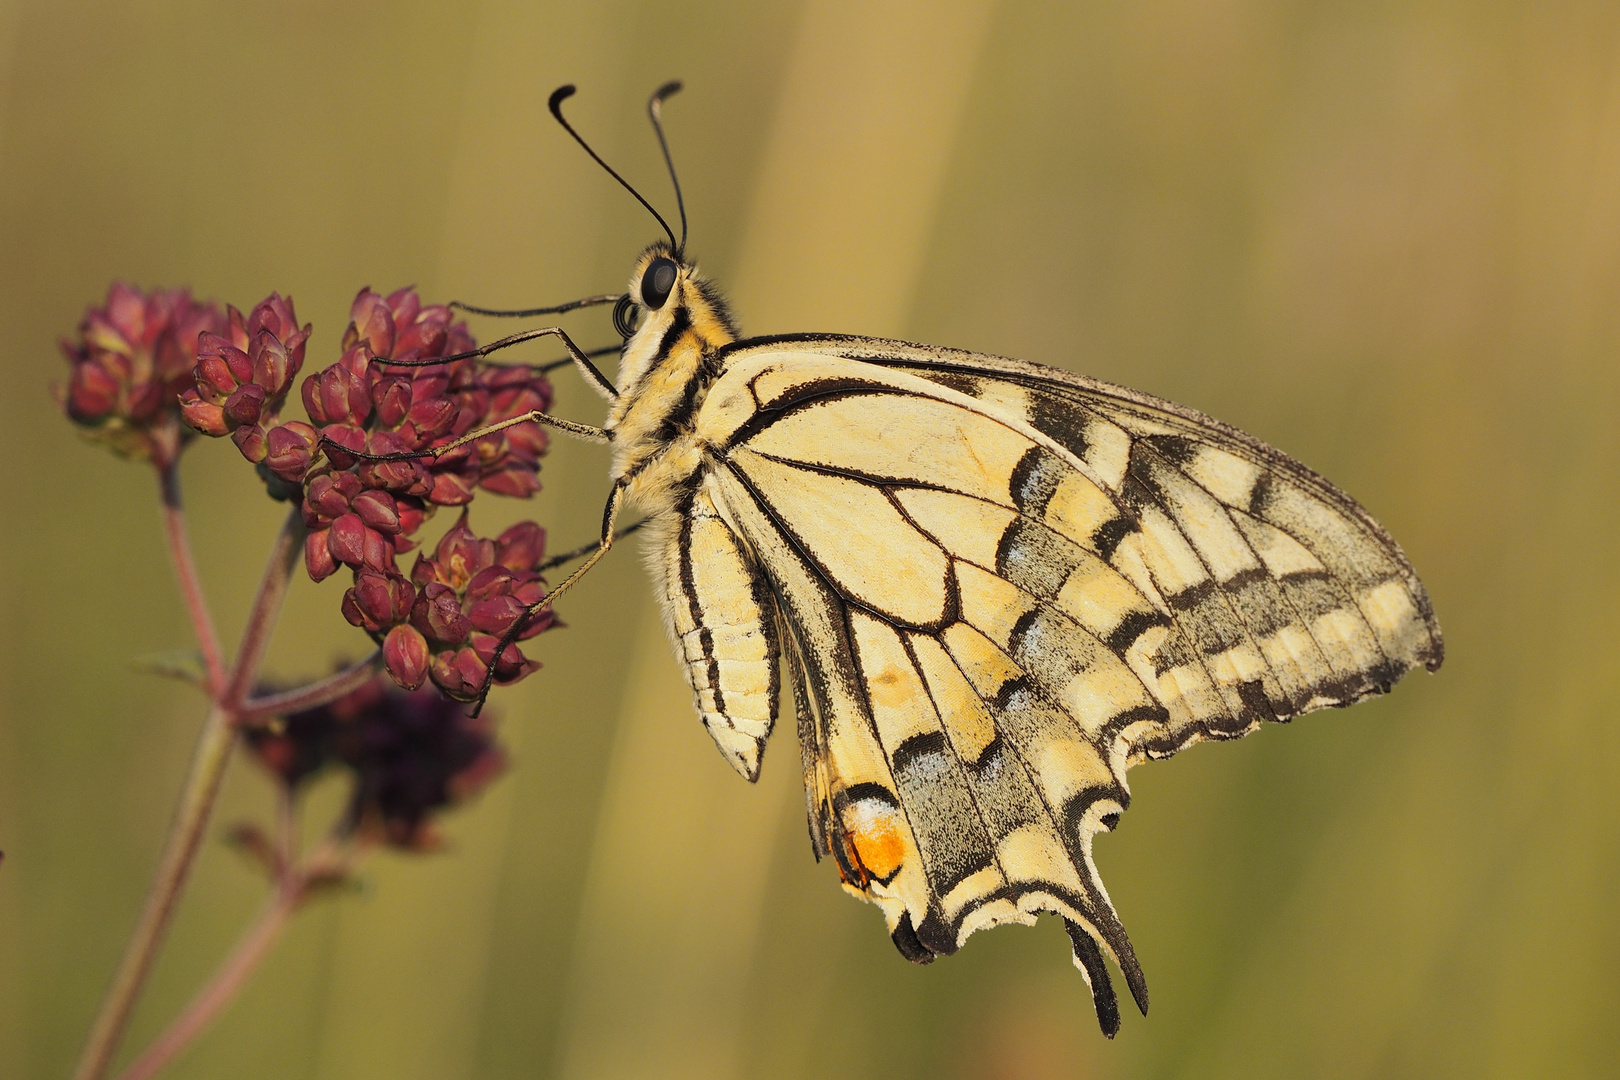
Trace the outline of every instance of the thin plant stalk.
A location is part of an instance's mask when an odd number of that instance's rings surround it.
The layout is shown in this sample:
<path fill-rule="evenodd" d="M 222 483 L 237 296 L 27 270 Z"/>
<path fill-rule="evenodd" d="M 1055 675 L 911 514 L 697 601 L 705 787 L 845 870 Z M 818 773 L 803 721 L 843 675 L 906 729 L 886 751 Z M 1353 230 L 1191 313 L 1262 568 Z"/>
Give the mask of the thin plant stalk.
<path fill-rule="evenodd" d="M 217 698 L 225 683 L 226 677 L 222 651 L 193 556 L 182 501 L 177 462 L 172 461 L 159 468 L 160 487 L 166 537 L 171 559 L 205 667 L 207 688 L 211 698 Z"/>
<path fill-rule="evenodd" d="M 238 712 L 238 723 L 244 727 L 250 727 L 269 718 L 319 707 L 337 700 L 366 684 L 382 669 L 383 657 L 379 649 L 367 657 L 331 675 L 308 685 L 291 690 L 247 699 Z"/>
<path fill-rule="evenodd" d="M 162 1069 L 206 1028 L 235 997 L 268 953 L 307 896 L 305 887 L 277 887 L 273 896 L 206 986 L 197 994 L 169 1027 L 120 1075 L 119 1080 L 148 1080 Z"/>
<path fill-rule="evenodd" d="M 237 716 L 262 663 L 302 542 L 304 528 L 300 511 L 295 505 L 278 534 L 252 607 L 237 659 L 224 688 L 205 718 L 171 828 L 153 881 L 134 930 L 90 1032 L 73 1075 L 74 1080 L 101 1080 L 111 1062 L 173 917 L 207 825 L 238 734 Z"/>
<path fill-rule="evenodd" d="M 312 893 L 317 882 L 330 879 L 342 864 L 337 838 L 330 839 L 300 865 L 297 859 L 298 816 L 292 791 L 283 785 L 278 791 L 275 848 L 275 892 L 206 985 L 192 999 L 181 1014 L 120 1074 L 118 1080 L 149 1080 L 176 1058 L 236 997 Z"/>

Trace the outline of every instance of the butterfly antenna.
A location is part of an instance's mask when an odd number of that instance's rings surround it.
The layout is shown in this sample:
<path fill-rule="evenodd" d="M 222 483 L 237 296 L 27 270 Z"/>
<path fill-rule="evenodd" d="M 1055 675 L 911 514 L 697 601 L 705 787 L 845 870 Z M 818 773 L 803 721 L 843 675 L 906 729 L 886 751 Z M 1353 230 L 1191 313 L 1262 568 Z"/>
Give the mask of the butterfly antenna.
<path fill-rule="evenodd" d="M 554 90 L 549 99 L 548 106 L 551 113 L 560 125 L 569 133 L 596 162 L 638 200 L 654 217 L 669 237 L 672 245 L 677 247 L 674 234 L 667 222 L 638 191 L 600 157 L 566 120 L 561 111 L 561 103 L 576 92 L 576 87 L 569 83 Z"/>
<path fill-rule="evenodd" d="M 687 221 L 683 197 L 677 174 L 674 166 L 661 120 L 661 107 L 664 100 L 681 90 L 684 84 L 678 80 L 673 80 L 660 87 L 650 98 L 648 104 L 648 113 L 656 133 L 676 195 L 682 228 L 680 245 L 676 253 L 679 258 L 684 252 L 684 247 L 687 236 Z"/>

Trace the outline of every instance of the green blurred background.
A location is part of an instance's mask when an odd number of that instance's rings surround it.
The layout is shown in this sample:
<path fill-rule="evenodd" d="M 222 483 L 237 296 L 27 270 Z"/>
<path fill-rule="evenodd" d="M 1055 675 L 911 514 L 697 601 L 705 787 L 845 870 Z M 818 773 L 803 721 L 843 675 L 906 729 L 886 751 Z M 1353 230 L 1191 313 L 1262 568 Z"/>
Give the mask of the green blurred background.
<path fill-rule="evenodd" d="M 545 671 L 497 699 L 515 767 L 450 825 L 444 854 L 371 859 L 362 890 L 308 910 L 240 1000 L 171 1072 L 177 1078 L 855 1077 L 1600 1076 L 1620 1061 L 1620 851 L 1616 649 L 1620 249 L 1620 9 L 1611 3 L 1152 0 L 1087 4 L 794 2 L 112 3 L 0 0 L 0 319 L 7 502 L 0 576 L 0 1076 L 65 1075 L 147 885 L 202 708 L 192 692 L 130 670 L 133 655 L 190 641 L 164 558 L 150 476 L 77 440 L 50 403 L 57 341 L 116 276 L 249 305 L 276 288 L 316 325 L 309 366 L 331 362 L 355 290 L 417 283 L 428 298 L 523 306 L 618 288 L 654 225 L 544 115 L 549 90 L 577 81 L 572 118 L 662 208 L 674 209 L 641 107 L 663 79 L 688 81 L 666 113 L 702 266 L 728 288 L 747 332 L 830 330 L 891 335 L 1024 357 L 1094 374 L 1208 410 L 1295 454 L 1357 495 L 1398 537 L 1430 588 L 1450 649 L 1441 674 L 1414 676 L 1390 697 L 1136 770 L 1133 808 L 1097 857 L 1153 986 L 1153 1013 L 1103 1041 L 1058 926 L 1000 929 L 929 969 L 899 959 L 876 911 L 850 900 L 808 852 L 790 723 L 778 736 L 757 788 L 737 780 L 695 721 L 633 551 L 618 553 L 565 602 L 568 629 L 540 639 Z M 184 465 L 199 557 L 224 632 L 234 637 L 278 515 L 229 445 L 205 444 Z M 205 852 L 125 1051 L 145 1043 L 186 999 L 257 908 L 263 883 L 216 838 Z M 478 501 L 481 530 L 533 514 L 563 548 L 591 538 L 605 489 L 605 454 L 558 444 L 533 505 Z M 296 588 L 269 667 L 290 680 L 365 645 L 337 615 L 338 581 Z M 269 785 L 238 761 L 213 829 L 268 812 Z M 558 411 L 594 423 L 601 403 L 562 372 Z M 582 342 L 614 341 L 602 312 L 574 317 Z"/>

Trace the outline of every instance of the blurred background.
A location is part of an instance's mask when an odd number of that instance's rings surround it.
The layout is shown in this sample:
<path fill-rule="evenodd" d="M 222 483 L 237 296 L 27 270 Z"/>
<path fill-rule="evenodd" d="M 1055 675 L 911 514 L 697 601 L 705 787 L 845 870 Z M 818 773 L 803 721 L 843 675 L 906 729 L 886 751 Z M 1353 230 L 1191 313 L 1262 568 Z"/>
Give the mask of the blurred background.
<path fill-rule="evenodd" d="M 1096 855 L 1152 984 L 1153 1012 L 1104 1041 L 1058 925 L 996 930 L 927 969 L 900 960 L 876 912 L 847 897 L 808 850 L 791 722 L 778 733 L 757 788 L 736 778 L 696 722 L 633 550 L 618 552 L 564 603 L 565 629 L 536 642 L 546 670 L 495 699 L 514 767 L 449 825 L 445 852 L 372 858 L 361 890 L 309 908 L 238 1002 L 171 1071 L 176 1078 L 841 1077 L 1610 1076 L 1620 1052 L 1620 755 L 1616 542 L 1620 521 L 1620 9 L 1611 3 L 1164 1 L 1059 5 L 766 0 L 704 4 L 484 2 L 149 4 L 0 0 L 0 405 L 10 509 L 0 539 L 0 1076 L 65 1076 L 145 891 L 203 708 L 193 691 L 133 671 L 132 656 L 191 642 L 166 563 L 151 473 L 79 442 L 48 396 L 66 369 L 54 346 L 116 277 L 247 305 L 279 289 L 316 325 L 306 369 L 331 363 L 356 289 L 417 284 L 426 298 L 520 307 L 617 289 L 655 226 L 545 115 L 549 90 L 576 81 L 573 122 L 668 215 L 674 207 L 642 105 L 664 79 L 687 80 L 665 113 L 702 266 L 729 290 L 747 333 L 823 330 L 881 334 L 1023 357 L 1114 380 L 1212 412 L 1294 454 L 1355 494 L 1399 539 L 1428 585 L 1447 636 L 1448 663 L 1382 699 L 1136 769 L 1133 807 Z M 268 814 L 270 784 L 240 759 L 124 1056 L 161 1030 L 257 909 L 263 881 L 218 839 L 229 823 Z M 222 630 L 233 641 L 279 515 L 231 446 L 212 442 L 184 462 L 196 547 Z M 478 500 L 480 532 L 533 515 L 561 550 L 593 537 L 606 484 L 602 451 L 558 442 L 533 504 Z M 337 613 L 341 578 L 296 586 L 269 665 L 284 680 L 318 674 L 366 643 Z M 601 402 L 562 371 L 557 412 L 599 423 Z M 587 346 L 616 340 L 600 308 L 568 323 Z"/>

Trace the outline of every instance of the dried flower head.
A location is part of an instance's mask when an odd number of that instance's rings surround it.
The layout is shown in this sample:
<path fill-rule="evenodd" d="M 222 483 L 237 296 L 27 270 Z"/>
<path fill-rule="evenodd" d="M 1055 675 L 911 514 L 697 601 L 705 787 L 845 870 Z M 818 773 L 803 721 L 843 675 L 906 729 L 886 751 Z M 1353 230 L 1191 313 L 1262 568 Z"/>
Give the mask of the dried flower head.
<path fill-rule="evenodd" d="M 195 430 L 215 436 L 229 435 L 265 478 L 273 497 L 299 498 L 307 531 L 304 554 L 307 572 L 317 582 L 346 567 L 356 575 L 342 602 L 343 615 L 382 646 L 387 671 L 401 687 L 414 690 L 429 680 L 459 701 L 477 699 L 493 664 L 495 683 L 514 683 L 537 668 L 514 642 L 500 650 L 501 636 L 546 592 L 537 570 L 545 533 L 530 522 L 494 540 L 479 540 L 462 521 L 441 541 L 436 558 L 420 560 L 409 579 L 400 571 L 396 557 L 416 547 L 415 533 L 438 506 L 467 506 L 478 489 L 524 498 L 539 490 L 539 460 L 548 448 L 547 434 L 537 422 L 519 423 L 435 455 L 430 454 L 490 426 L 550 407 L 552 390 L 542 371 L 522 366 L 483 368 L 470 355 L 475 341 L 446 305 L 427 305 L 408 287 L 384 296 L 366 288 L 354 298 L 339 361 L 302 379 L 301 396 L 311 422 L 280 421 L 279 412 L 302 362 L 310 327 L 299 327 L 290 300 L 272 294 L 245 318 L 232 308 L 226 334 L 203 333 L 191 386 L 182 397 L 185 417 Z M 524 625 L 523 640 L 556 623 L 548 610 Z"/>
<path fill-rule="evenodd" d="M 356 777 L 350 816 L 362 839 L 414 850 L 433 848 L 438 838 L 431 819 L 438 813 L 470 798 L 504 769 L 506 758 L 494 740 L 490 718 L 471 718 L 461 706 L 432 691 L 407 692 L 390 689 L 377 704 L 357 712 L 351 721 L 338 725 L 337 755 Z"/>
<path fill-rule="evenodd" d="M 196 303 L 186 289 L 156 290 L 149 294 L 122 282 L 111 285 L 104 306 L 88 310 L 80 325 L 78 339 L 61 343 L 71 369 L 68 384 L 57 388 L 57 396 L 67 416 L 92 437 L 128 457 L 148 459 L 162 469 L 173 464 L 190 433 L 180 422 L 179 393 L 191 383 L 200 334 L 223 331 L 226 321 L 215 305 Z"/>
<path fill-rule="evenodd" d="M 268 451 L 267 430 L 274 426 L 293 380 L 302 366 L 305 345 L 312 328 L 308 325 L 299 328 L 291 299 L 273 294 L 255 306 L 246 318 L 232 306 L 227 334 L 204 333 L 198 343 L 194 385 L 183 392 L 180 401 L 186 420 L 196 431 L 215 436 L 229 434 L 246 458 L 256 464 L 265 461 Z"/>
<path fill-rule="evenodd" d="M 413 534 L 434 507 L 469 504 L 476 488 L 525 497 L 539 489 L 539 459 L 547 447 L 545 432 L 536 424 L 520 424 L 441 455 L 373 461 L 343 453 L 343 448 L 370 455 L 406 455 L 444 446 L 475 430 L 550 405 L 552 389 L 543 374 L 521 366 L 483 371 L 469 358 L 438 365 L 402 367 L 387 362 L 430 360 L 473 350 L 474 342 L 463 323 L 453 322 L 449 307 L 422 304 L 414 290 L 402 289 L 384 297 L 366 288 L 355 299 L 340 361 L 304 379 L 301 395 L 314 427 L 285 437 L 288 467 L 270 466 L 286 480 L 298 475 L 306 481 L 305 518 L 310 531 L 306 546 L 306 567 L 317 581 L 343 566 L 384 575 L 397 573 L 393 556 L 414 548 Z M 309 471 L 310 450 L 324 439 L 326 462 Z M 270 432 L 271 452 L 275 455 L 278 435 Z"/>
<path fill-rule="evenodd" d="M 245 736 L 252 755 L 284 784 L 294 788 L 325 769 L 338 766 L 351 773 L 353 785 L 346 825 L 366 841 L 423 851 L 435 845 L 434 815 L 471 797 L 503 769 L 506 758 L 494 740 L 489 717 L 469 718 L 461 707 L 433 691 L 408 692 L 392 688 L 379 678 L 327 705 L 290 714 L 273 727 L 250 729 Z"/>
<path fill-rule="evenodd" d="M 382 637 L 386 671 L 403 687 L 414 689 L 429 678 L 449 697 L 463 701 L 477 700 L 493 663 L 495 685 L 518 682 L 541 666 L 525 656 L 518 644 L 558 624 L 550 608 L 528 619 L 521 632 L 496 658 L 497 648 L 512 626 L 546 595 L 546 583 L 536 569 L 544 558 L 545 531 L 533 522 L 519 522 L 493 540 L 478 537 L 468 528 L 466 513 L 441 539 L 431 557 L 419 556 L 409 578 L 368 568 L 357 573 L 355 586 L 344 595 L 343 612 L 350 622 Z"/>

